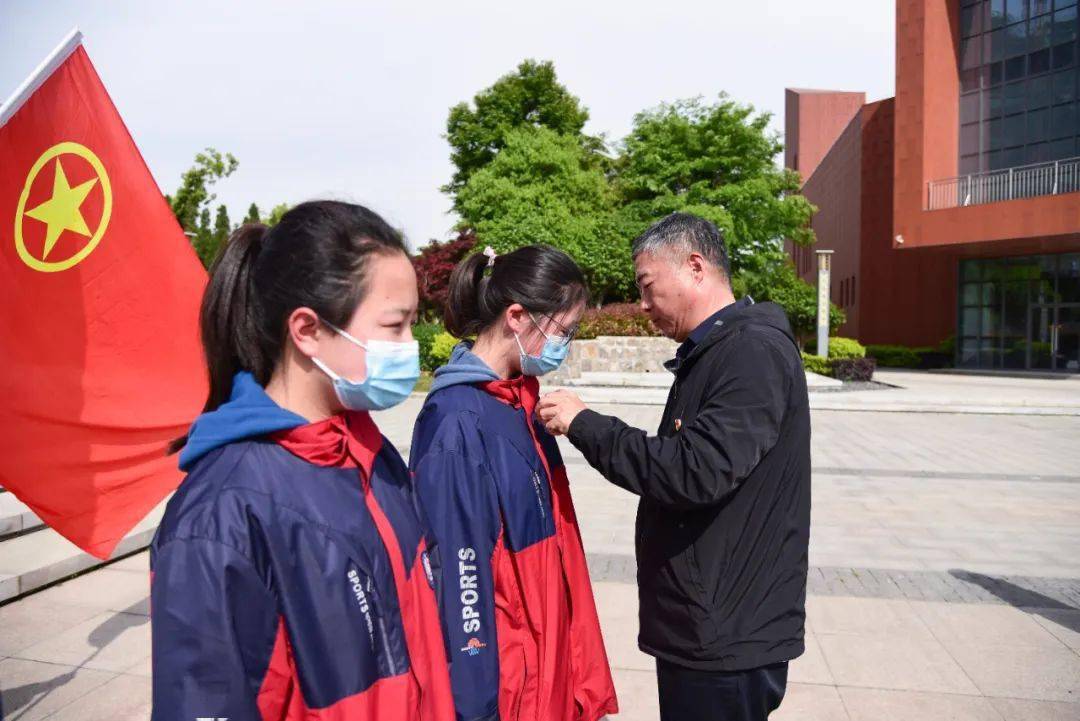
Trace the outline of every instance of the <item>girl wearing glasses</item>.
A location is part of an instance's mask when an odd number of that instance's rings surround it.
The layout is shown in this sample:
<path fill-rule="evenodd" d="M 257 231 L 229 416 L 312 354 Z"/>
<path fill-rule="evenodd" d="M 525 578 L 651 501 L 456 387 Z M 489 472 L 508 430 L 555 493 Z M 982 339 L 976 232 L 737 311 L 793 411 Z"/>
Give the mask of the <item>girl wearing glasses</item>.
<path fill-rule="evenodd" d="M 437 593 L 447 644 L 452 689 L 458 718 L 484 720 L 593 721 L 618 709 L 564 466 L 556 442 L 533 417 L 539 390 L 537 377 L 557 369 L 566 355 L 587 301 L 587 286 L 580 269 L 566 254 L 551 247 L 534 245 L 498 257 L 490 248 L 463 261 L 452 273 L 445 325 L 457 338 L 476 337 L 457 345 L 448 364 L 438 370 L 413 434 L 411 459 L 416 495 L 431 527 L 437 563 Z"/>

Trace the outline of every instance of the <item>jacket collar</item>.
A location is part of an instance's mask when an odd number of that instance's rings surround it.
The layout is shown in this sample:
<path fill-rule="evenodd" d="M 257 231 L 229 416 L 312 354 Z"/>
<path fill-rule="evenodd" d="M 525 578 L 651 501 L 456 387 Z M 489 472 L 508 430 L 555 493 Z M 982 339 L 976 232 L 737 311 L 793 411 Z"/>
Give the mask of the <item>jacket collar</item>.
<path fill-rule="evenodd" d="M 321 421 L 278 432 L 270 436 L 273 440 L 294 455 L 315 465 L 326 467 L 363 468 L 365 479 L 370 479 L 374 460 L 382 446 L 382 437 L 368 412 L 345 412 Z"/>
<path fill-rule="evenodd" d="M 786 335 L 791 343 L 796 344 L 786 315 L 782 308 L 774 302 L 763 302 L 740 305 L 736 307 L 728 306 L 731 312 L 726 314 L 711 327 L 703 339 L 681 358 L 677 357 L 664 363 L 664 367 L 676 375 L 691 365 L 708 349 L 726 338 L 744 325 L 753 324 L 773 327 Z"/>
<path fill-rule="evenodd" d="M 520 375 L 514 378 L 488 382 L 479 384 L 480 388 L 497 399 L 515 408 L 523 408 L 530 417 L 534 411 L 538 401 L 539 393 L 539 382 L 536 377 Z"/>

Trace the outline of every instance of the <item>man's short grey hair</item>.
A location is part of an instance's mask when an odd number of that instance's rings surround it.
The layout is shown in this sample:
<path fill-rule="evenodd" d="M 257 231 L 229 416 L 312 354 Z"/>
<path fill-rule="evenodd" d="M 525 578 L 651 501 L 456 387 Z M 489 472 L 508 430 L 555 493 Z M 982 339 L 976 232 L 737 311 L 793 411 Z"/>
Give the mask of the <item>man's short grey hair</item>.
<path fill-rule="evenodd" d="M 633 241 L 632 253 L 635 258 L 642 253 L 649 252 L 654 253 L 661 250 L 680 250 L 686 253 L 696 252 L 717 268 L 721 270 L 726 278 L 730 279 L 730 263 L 722 231 L 713 223 L 703 218 L 687 213 L 672 213 L 651 226 Z"/>

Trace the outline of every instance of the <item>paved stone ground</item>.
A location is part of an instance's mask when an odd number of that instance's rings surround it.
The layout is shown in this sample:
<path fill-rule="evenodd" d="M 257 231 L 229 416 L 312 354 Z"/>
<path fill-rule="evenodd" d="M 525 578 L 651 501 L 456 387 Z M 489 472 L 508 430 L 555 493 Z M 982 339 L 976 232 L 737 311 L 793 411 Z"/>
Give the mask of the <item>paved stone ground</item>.
<path fill-rule="evenodd" d="M 981 719 L 1004 720 L 1080 719 L 1080 445 L 1080 416 L 1005 416 L 815 411 L 813 445 L 814 479 L 806 654 L 792 664 L 788 696 L 775 718 L 788 721 Z M 150 699 L 146 553 L 142 553 L 0 608 L 0 689 L 8 719 L 147 719 Z M 631 541 L 635 498 L 603 481 L 571 447 L 564 445 L 622 710 L 616 719 L 657 719 L 653 660 L 636 649 L 637 604 Z M 378 419 L 395 446 L 406 447 L 419 400 L 415 399 Z M 647 406 L 597 407 L 652 430 L 661 409 Z"/>

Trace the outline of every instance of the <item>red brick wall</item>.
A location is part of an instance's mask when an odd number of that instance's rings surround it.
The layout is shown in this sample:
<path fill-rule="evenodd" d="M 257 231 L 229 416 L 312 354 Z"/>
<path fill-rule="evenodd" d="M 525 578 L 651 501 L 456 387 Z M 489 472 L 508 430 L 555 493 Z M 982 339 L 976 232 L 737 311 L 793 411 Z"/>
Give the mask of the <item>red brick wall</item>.
<path fill-rule="evenodd" d="M 805 182 L 811 177 L 838 137 L 865 102 L 865 93 L 802 89 L 786 89 L 785 94 L 785 167 L 798 171 Z"/>
<path fill-rule="evenodd" d="M 861 176 L 862 132 L 861 114 L 857 113 L 846 126 L 803 187 L 802 192 L 819 210 L 812 219 L 812 227 L 818 240 L 813 247 L 800 251 L 803 262 L 799 270 L 802 277 L 814 286 L 817 281 L 817 265 L 814 250 L 833 250 L 831 292 L 832 301 L 843 308 L 849 317 L 846 324 L 839 330 L 842 335 L 857 337 L 859 332 L 859 315 L 856 305 L 843 302 L 842 291 L 849 279 L 858 276 L 861 238 L 860 224 L 862 183 Z"/>

